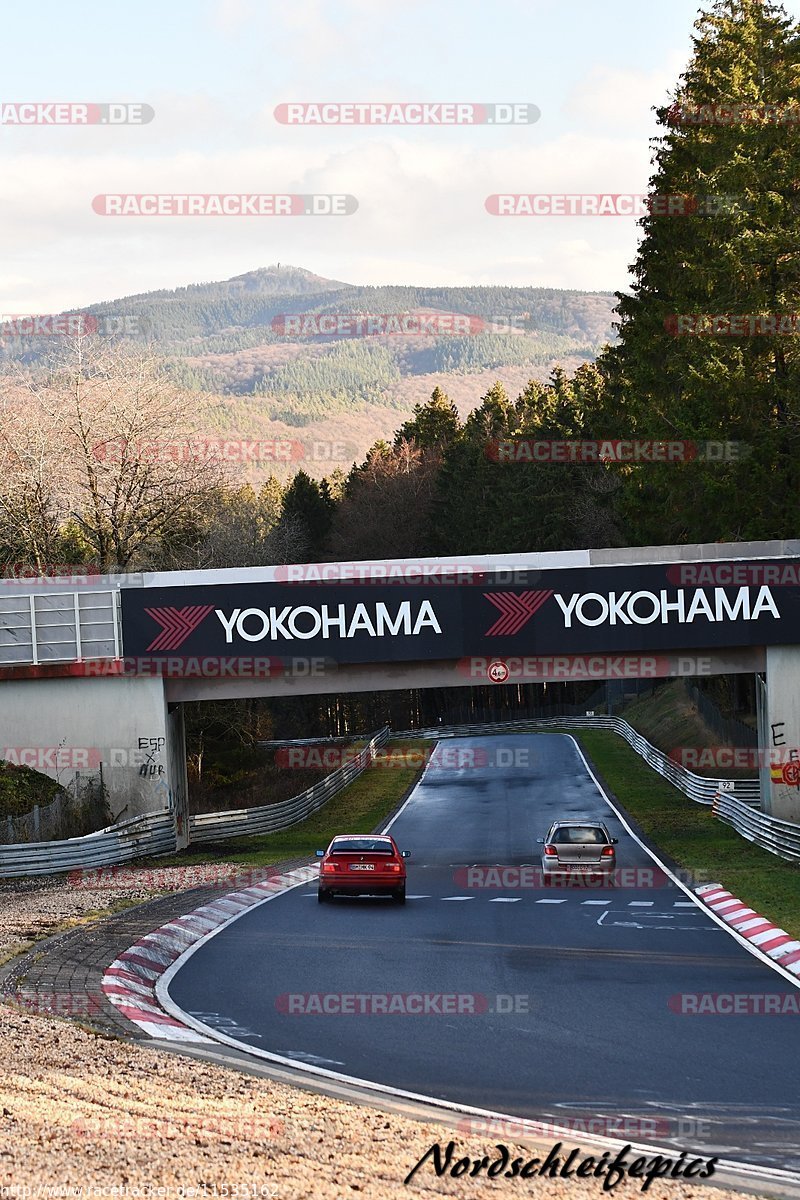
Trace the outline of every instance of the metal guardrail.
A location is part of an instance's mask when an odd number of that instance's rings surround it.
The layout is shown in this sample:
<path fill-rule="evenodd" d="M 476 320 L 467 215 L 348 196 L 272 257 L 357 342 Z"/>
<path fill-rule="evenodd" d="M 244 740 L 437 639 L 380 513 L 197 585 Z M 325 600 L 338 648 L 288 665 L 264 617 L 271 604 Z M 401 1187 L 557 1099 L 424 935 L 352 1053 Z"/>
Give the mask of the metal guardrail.
<path fill-rule="evenodd" d="M 92 834 L 62 841 L 0 845 L 0 878 L 55 874 L 77 869 L 88 869 L 118 864 L 143 856 L 174 852 L 177 844 L 175 814 L 169 810 L 132 818 Z M 298 796 L 277 804 L 246 810 L 201 814 L 190 818 L 191 841 L 206 842 L 245 835 L 272 832 L 290 827 L 315 811 L 362 773 L 372 760 L 376 749 L 388 740 L 390 731 L 387 725 L 372 737 L 368 744 L 352 760 Z"/>
<path fill-rule="evenodd" d="M 748 840 L 789 861 L 800 863 L 800 825 L 779 820 L 759 811 L 758 780 L 705 780 L 671 761 L 619 717 L 566 717 L 514 721 L 492 724 L 451 726 L 398 732 L 396 737 L 437 739 L 544 728 L 608 728 L 619 734 L 649 765 L 692 800 L 712 807 L 713 812 Z M 0 877 L 44 875 L 124 863 L 145 855 L 174 852 L 176 845 L 175 814 L 167 811 L 128 820 L 94 834 L 62 841 L 16 845 L 0 845 Z M 291 827 L 312 813 L 364 771 L 378 748 L 386 743 L 391 732 L 387 725 L 352 760 L 298 796 L 277 804 L 251 809 L 200 814 L 190 818 L 191 842 L 211 842 L 240 836 L 267 833 Z"/>
<path fill-rule="evenodd" d="M 760 811 L 755 811 L 729 792 L 718 792 L 714 799 L 712 810 L 718 818 L 733 827 L 742 837 L 775 855 L 791 862 L 800 864 L 800 824 L 780 820 Z"/>
<path fill-rule="evenodd" d="M 644 760 L 653 769 L 695 802 L 711 806 L 722 782 L 725 786 L 727 795 L 732 795 L 744 805 L 753 808 L 760 807 L 759 780 L 729 780 L 701 777 L 672 761 L 620 717 L 557 717 L 551 718 L 520 720 L 489 725 L 464 725 L 398 732 L 395 736 L 406 738 L 416 737 L 435 738 L 477 735 L 495 732 L 512 732 L 535 728 L 567 729 L 572 728 L 599 728 L 610 729 L 621 736 Z"/>
<path fill-rule="evenodd" d="M 309 816 L 361 774 L 372 760 L 376 749 L 387 742 L 390 731 L 388 725 L 373 736 L 366 746 L 348 762 L 296 797 L 275 804 L 240 810 L 232 810 L 194 815 L 190 819 L 190 843 L 214 842 L 237 837 L 263 834 L 288 828 Z"/>
<path fill-rule="evenodd" d="M 0 845 L 0 877 L 47 875 L 78 869 L 87 869 L 118 864 L 143 856 L 174 851 L 176 847 L 176 829 L 175 814 L 169 810 L 129 819 L 112 827 L 81 837 L 58 841 L 24 844 Z"/>

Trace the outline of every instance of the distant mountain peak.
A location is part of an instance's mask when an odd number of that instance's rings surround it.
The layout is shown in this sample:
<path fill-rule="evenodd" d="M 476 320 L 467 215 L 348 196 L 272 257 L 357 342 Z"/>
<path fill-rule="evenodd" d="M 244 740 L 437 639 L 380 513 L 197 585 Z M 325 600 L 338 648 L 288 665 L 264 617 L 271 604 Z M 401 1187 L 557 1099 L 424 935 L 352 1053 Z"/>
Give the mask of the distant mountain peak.
<path fill-rule="evenodd" d="M 231 284 L 238 284 L 250 290 L 263 292 L 286 291 L 289 285 L 294 292 L 321 292 L 352 286 L 343 282 L 322 277 L 304 268 L 285 263 L 276 263 L 231 278 L 227 282 Z"/>

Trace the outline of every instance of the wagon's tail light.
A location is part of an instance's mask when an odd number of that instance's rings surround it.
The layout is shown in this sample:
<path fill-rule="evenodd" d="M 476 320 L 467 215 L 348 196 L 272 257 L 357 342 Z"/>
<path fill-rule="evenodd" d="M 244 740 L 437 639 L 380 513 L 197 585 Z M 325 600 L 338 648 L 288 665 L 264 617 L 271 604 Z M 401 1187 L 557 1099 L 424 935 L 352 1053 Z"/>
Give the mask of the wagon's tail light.
<path fill-rule="evenodd" d="M 603 848 L 601 852 L 601 857 L 614 857 L 615 853 L 613 846 L 610 845 Z"/>
<path fill-rule="evenodd" d="M 543 851 L 545 855 L 557 856 L 557 848 L 553 845 L 545 845 Z"/>

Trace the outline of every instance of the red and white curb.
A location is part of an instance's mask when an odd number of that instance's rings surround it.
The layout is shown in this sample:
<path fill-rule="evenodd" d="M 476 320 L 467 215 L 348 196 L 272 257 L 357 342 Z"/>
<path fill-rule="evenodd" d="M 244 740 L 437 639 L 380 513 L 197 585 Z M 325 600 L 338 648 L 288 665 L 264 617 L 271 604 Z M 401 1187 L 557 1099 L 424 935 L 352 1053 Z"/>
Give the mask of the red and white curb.
<path fill-rule="evenodd" d="M 794 975 L 800 976 L 800 942 L 765 917 L 761 916 L 718 884 L 706 884 L 696 889 L 696 894 L 713 912 L 762 953 Z"/>
<path fill-rule="evenodd" d="M 220 898 L 170 922 L 145 935 L 120 955 L 106 970 L 100 987 L 108 999 L 125 1017 L 152 1037 L 164 1040 L 212 1044 L 211 1040 L 166 1013 L 157 1000 L 155 989 L 159 977 L 195 943 L 253 906 L 301 884 L 317 880 L 319 867 L 314 865 L 294 869 Z"/>

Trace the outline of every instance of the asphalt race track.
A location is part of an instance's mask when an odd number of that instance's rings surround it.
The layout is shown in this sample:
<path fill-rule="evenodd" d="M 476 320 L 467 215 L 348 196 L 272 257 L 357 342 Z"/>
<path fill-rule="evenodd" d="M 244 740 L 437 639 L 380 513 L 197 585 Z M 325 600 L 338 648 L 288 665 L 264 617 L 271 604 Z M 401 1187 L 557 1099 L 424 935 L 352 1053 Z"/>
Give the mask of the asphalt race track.
<path fill-rule="evenodd" d="M 539 867 L 537 841 L 554 818 L 602 818 L 618 841 L 618 869 L 653 869 L 655 864 L 605 802 L 568 735 L 543 734 L 462 739 L 456 744 L 482 765 L 438 766 L 454 756 L 454 742 L 440 742 L 429 769 L 390 829 L 401 848 L 411 850 L 406 907 L 381 899 L 340 899 L 320 907 L 315 888 L 299 887 L 245 914 L 199 948 L 180 968 L 168 988 L 173 1001 L 205 1025 L 251 1047 L 349 1076 L 496 1112 L 561 1124 L 597 1117 L 624 1121 L 623 1139 L 673 1146 L 766 1166 L 800 1169 L 800 1015 L 685 1015 L 674 998 L 683 993 L 800 994 L 792 984 L 738 944 L 675 885 L 647 886 L 647 876 L 629 879 L 640 886 L 470 887 L 465 869 L 474 864 Z M 288 996 L 345 996 L 389 993 L 453 994 L 463 1011 L 411 1014 L 286 1011 L 315 1004 Z"/>

